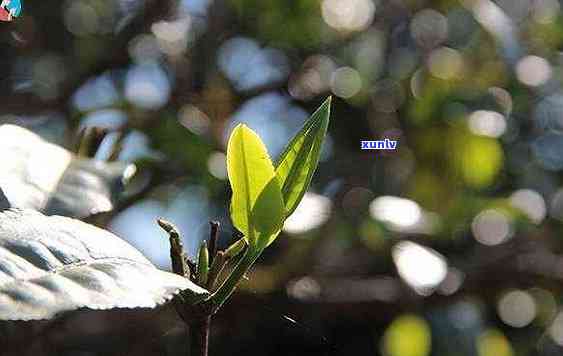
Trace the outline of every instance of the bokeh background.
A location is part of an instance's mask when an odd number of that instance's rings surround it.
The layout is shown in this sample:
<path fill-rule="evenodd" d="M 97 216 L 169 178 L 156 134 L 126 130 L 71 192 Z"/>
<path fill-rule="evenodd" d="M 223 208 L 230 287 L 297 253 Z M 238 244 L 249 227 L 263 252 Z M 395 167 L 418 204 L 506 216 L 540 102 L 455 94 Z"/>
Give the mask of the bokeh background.
<path fill-rule="evenodd" d="M 94 156 L 102 161 L 118 152 L 117 159 L 137 164 L 137 172 L 113 213 L 96 221 L 135 245 L 159 267 L 169 268 L 167 239 L 154 220 L 163 216 L 179 226 L 188 252 L 193 257 L 201 240 L 207 238 L 210 219 L 222 223 L 221 246 L 227 246 L 235 233 L 228 217 L 229 188 L 225 165 L 225 144 L 231 129 L 241 121 L 260 133 L 274 159 L 325 97 L 333 95 L 333 113 L 320 164 L 310 190 L 280 236 L 255 267 L 232 300 L 214 319 L 210 355 L 300 355 L 473 356 L 557 355 L 563 353 L 563 90 L 563 19 L 560 0 L 65 0 L 26 0 L 22 17 L 11 23 L 0 23 L 0 122 L 25 126 L 48 140 L 72 149 L 79 131 L 95 126 L 106 129 Z M 152 311 L 82 312 L 38 325 L 14 323 L 14 336 L 30 354 L 83 355 L 182 355 L 187 342 L 182 324 L 171 309 Z M 397 151 L 361 151 L 360 140 L 398 139 Z M 22 328 L 33 335 L 34 343 L 20 335 Z"/>

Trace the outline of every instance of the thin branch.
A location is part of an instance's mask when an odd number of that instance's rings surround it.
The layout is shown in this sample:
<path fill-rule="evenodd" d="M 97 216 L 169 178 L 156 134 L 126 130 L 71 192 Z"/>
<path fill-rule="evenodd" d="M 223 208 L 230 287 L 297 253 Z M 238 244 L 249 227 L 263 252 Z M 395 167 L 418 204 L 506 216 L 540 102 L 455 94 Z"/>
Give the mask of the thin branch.
<path fill-rule="evenodd" d="M 210 235 L 208 248 L 209 254 L 209 263 L 212 264 L 215 256 L 217 253 L 217 246 L 219 235 L 219 231 L 220 223 L 217 221 L 210 221 Z"/>
<path fill-rule="evenodd" d="M 178 230 L 173 224 L 163 219 L 158 219 L 157 221 L 160 227 L 164 230 L 169 234 L 170 246 L 170 255 L 172 263 L 172 268 L 173 272 L 184 277 L 189 278 L 189 270 L 186 263 L 185 258 L 185 254 Z"/>

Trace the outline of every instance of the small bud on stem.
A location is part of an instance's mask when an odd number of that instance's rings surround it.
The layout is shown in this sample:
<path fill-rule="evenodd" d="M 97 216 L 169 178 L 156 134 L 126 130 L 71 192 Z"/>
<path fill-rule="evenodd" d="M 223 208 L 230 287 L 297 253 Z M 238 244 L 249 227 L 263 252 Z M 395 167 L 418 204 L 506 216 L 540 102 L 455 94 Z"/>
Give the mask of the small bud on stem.
<path fill-rule="evenodd" d="M 209 253 L 206 242 L 204 240 L 199 250 L 198 265 L 198 284 L 201 286 L 206 286 L 208 278 L 209 268 Z"/>

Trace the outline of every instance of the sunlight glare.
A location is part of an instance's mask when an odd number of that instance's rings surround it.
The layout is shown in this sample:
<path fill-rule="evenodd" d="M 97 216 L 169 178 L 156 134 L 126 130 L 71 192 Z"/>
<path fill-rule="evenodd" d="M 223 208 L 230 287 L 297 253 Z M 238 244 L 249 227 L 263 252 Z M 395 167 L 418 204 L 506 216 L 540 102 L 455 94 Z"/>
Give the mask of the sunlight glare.
<path fill-rule="evenodd" d="M 470 115 L 468 119 L 468 125 L 471 132 L 477 135 L 486 136 L 496 138 L 500 137 L 506 130 L 507 126 L 504 115 L 501 114 L 495 111 L 485 110 L 477 110 Z"/>
<path fill-rule="evenodd" d="M 373 218 L 390 224 L 398 228 L 408 228 L 413 226 L 420 222 L 422 217 L 422 211 L 419 205 L 415 202 L 408 199 L 391 196 L 381 196 L 372 201 L 369 208 L 370 213 Z"/>
<path fill-rule="evenodd" d="M 301 234 L 321 226 L 328 220 L 331 212 L 331 206 L 332 204 L 330 199 L 318 194 L 307 192 L 293 213 L 286 220 L 284 224 L 283 231 L 292 234 Z"/>
<path fill-rule="evenodd" d="M 434 290 L 446 277 L 448 270 L 447 262 L 442 255 L 431 249 L 409 241 L 402 241 L 394 246 L 392 252 L 392 257 L 401 278 L 419 294 L 426 296 L 431 294 Z"/>
<path fill-rule="evenodd" d="M 375 10 L 376 6 L 372 0 L 349 0 L 345 1 L 337 0 L 324 0 L 321 5 L 323 20 L 331 27 L 340 31 L 359 31 L 368 27 L 373 20 Z"/>

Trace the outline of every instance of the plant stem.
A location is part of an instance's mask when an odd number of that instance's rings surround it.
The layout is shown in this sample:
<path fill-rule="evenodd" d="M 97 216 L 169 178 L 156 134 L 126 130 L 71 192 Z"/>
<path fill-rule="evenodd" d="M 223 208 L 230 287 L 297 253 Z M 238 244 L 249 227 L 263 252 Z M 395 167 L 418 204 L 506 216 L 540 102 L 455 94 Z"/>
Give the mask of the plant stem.
<path fill-rule="evenodd" d="M 200 319 L 195 320 L 189 324 L 190 356 L 208 356 L 209 342 L 209 334 L 210 330 L 211 316 L 206 316 Z"/>
<path fill-rule="evenodd" d="M 209 255 L 209 264 L 211 265 L 218 251 L 217 246 L 218 241 L 219 237 L 219 231 L 220 223 L 217 221 L 210 221 L 210 235 L 208 247 Z"/>
<path fill-rule="evenodd" d="M 213 311 L 217 311 L 225 302 L 235 290 L 239 282 L 260 255 L 261 251 L 256 252 L 249 248 L 248 248 L 240 261 L 236 266 L 229 276 L 217 290 L 216 292 L 211 295 L 210 300 L 212 304 Z"/>

